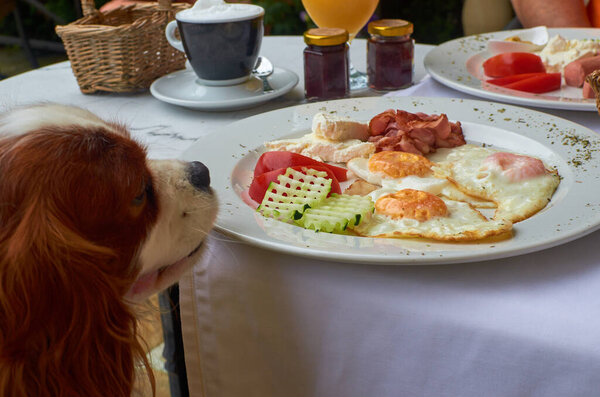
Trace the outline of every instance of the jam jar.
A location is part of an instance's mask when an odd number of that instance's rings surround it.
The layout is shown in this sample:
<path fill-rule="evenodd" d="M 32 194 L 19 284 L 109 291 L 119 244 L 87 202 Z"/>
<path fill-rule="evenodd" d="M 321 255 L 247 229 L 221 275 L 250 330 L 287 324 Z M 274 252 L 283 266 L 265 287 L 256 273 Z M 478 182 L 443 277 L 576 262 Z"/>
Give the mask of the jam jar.
<path fill-rule="evenodd" d="M 413 30 L 413 23 L 404 20 L 394 19 L 383 19 L 368 23 L 368 31 L 370 35 L 367 44 L 367 74 L 369 87 L 378 90 L 391 90 L 403 88 L 412 85 L 413 73 L 414 42 L 411 37 Z"/>
<path fill-rule="evenodd" d="M 349 82 L 348 41 L 349 35 L 346 30 L 337 28 L 315 28 L 304 32 L 304 40 L 307 46 L 304 50 L 304 70 L 305 96 L 310 101 L 324 100 L 347 97 L 349 93 Z"/>

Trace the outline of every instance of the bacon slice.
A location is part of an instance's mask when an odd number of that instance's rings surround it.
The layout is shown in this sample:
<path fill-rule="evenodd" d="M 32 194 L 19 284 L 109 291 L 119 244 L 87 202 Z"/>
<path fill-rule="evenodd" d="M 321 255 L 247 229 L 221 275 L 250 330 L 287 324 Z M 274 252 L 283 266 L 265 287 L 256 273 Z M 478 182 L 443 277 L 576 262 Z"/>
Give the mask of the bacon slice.
<path fill-rule="evenodd" d="M 376 145 L 376 152 L 392 150 L 424 155 L 433 152 L 438 148 L 449 148 L 459 146 L 466 143 L 464 139 L 460 122 L 453 123 L 449 121 L 446 114 L 436 115 L 428 115 L 424 113 L 412 113 L 401 110 L 389 109 L 371 119 L 369 129 L 371 136 L 368 140 Z"/>

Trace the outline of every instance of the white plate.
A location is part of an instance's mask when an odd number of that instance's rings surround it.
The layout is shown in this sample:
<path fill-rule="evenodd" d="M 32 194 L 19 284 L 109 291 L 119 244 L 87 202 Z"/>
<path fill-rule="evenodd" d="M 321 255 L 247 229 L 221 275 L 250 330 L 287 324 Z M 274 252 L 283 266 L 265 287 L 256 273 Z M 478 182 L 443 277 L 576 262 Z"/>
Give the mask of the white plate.
<path fill-rule="evenodd" d="M 204 162 L 212 172 L 212 185 L 220 198 L 220 209 L 216 225 L 218 230 L 260 247 L 308 257 L 349 262 L 389 264 L 427 264 L 465 262 L 505 257 L 536 251 L 568 242 L 600 228 L 600 137 L 591 130 L 566 120 L 524 108 L 481 101 L 441 98 L 391 97 L 370 97 L 309 104 L 286 108 L 262 114 L 236 122 L 196 143 L 182 155 L 186 161 L 198 160 Z M 514 237 L 507 240 L 455 244 L 411 239 L 379 239 L 319 233 L 260 216 L 242 201 L 242 194 L 251 182 L 255 162 L 264 149 L 263 143 L 275 139 L 301 136 L 310 130 L 313 115 L 319 111 L 334 112 L 364 121 L 389 108 L 432 114 L 446 113 L 451 120 L 461 121 L 467 142 L 484 142 L 495 147 L 535 156 L 557 169 L 562 180 L 549 205 L 535 216 L 514 225 Z"/>
<path fill-rule="evenodd" d="M 438 46 L 427 54 L 424 61 L 425 68 L 434 79 L 443 84 L 454 89 L 473 95 L 509 103 L 545 108 L 588 111 L 596 111 L 595 100 L 582 98 L 582 89 L 563 85 L 561 90 L 544 94 L 532 94 L 490 85 L 481 81 L 483 76 L 482 65 L 483 61 L 492 55 L 487 49 L 487 41 L 501 39 L 510 35 L 517 35 L 523 30 L 514 30 L 476 35 L 449 41 Z M 600 38 L 600 29 L 582 28 L 548 28 L 549 36 L 553 37 L 558 34 L 568 39 L 581 39 Z"/>
<path fill-rule="evenodd" d="M 220 111 L 237 110 L 256 106 L 283 95 L 292 90 L 298 82 L 298 76 L 293 72 L 283 68 L 275 67 L 272 75 L 267 78 L 274 91 L 266 93 L 263 92 L 263 86 L 261 80 L 253 75 L 246 83 L 230 86 L 207 86 L 196 83 L 197 77 L 193 71 L 189 69 L 177 71 L 162 77 L 153 82 L 150 88 L 151 94 L 156 98 L 167 103 L 201 110 Z"/>

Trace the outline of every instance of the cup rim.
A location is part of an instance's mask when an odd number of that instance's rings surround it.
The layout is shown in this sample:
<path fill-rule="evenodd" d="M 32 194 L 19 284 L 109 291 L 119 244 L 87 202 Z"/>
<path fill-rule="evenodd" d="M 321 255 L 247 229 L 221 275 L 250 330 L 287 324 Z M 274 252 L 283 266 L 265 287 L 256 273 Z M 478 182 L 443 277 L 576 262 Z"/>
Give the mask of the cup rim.
<path fill-rule="evenodd" d="M 188 12 L 192 10 L 192 8 L 182 10 L 175 14 L 175 18 L 177 21 L 189 23 L 208 24 L 219 23 L 223 23 L 243 21 L 256 19 L 264 16 L 265 12 L 264 8 L 253 4 L 249 4 L 241 3 L 251 8 L 255 8 L 257 12 L 254 14 L 244 16 L 224 18 L 217 18 L 204 20 L 190 19 L 185 18 L 185 16 L 181 16 L 180 14 Z"/>

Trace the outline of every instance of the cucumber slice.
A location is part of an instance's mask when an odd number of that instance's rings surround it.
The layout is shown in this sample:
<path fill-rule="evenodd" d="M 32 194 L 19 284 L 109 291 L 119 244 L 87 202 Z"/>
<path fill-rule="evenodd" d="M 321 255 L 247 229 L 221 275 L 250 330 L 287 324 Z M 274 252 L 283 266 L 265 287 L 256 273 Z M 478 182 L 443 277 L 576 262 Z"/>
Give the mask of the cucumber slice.
<path fill-rule="evenodd" d="M 306 209 L 302 217 L 296 221 L 300 226 L 318 231 L 331 232 L 337 233 L 342 232 L 359 224 L 366 217 L 373 213 L 374 205 L 369 196 L 344 195 L 332 194 L 330 197 L 315 207 Z"/>
<path fill-rule="evenodd" d="M 302 169 L 304 173 L 288 168 L 284 174 L 278 176 L 278 182 L 271 182 L 264 197 L 262 202 L 257 210 L 264 216 L 271 217 L 282 220 L 300 219 L 305 210 L 314 205 L 324 200 L 327 196 L 331 189 L 331 180 L 327 178 L 327 173 L 323 171 L 318 171 L 307 167 Z"/>

